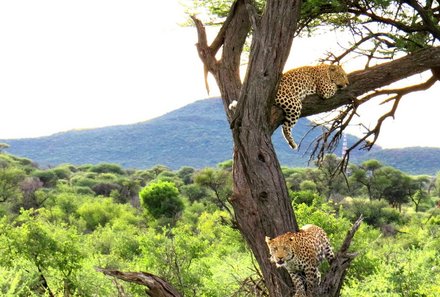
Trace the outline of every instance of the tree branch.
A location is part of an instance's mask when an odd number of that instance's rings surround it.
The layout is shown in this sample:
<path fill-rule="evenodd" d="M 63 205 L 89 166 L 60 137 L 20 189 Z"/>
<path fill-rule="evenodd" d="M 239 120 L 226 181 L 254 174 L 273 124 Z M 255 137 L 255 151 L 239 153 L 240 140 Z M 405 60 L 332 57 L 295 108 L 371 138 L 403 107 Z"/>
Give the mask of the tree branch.
<path fill-rule="evenodd" d="M 108 269 L 102 268 L 97 267 L 96 270 L 108 276 L 112 276 L 125 281 L 142 285 L 148 287 L 147 294 L 152 297 L 182 297 L 182 295 L 172 286 L 169 283 L 155 275 L 145 272 L 124 272 L 112 269 Z"/>
<path fill-rule="evenodd" d="M 437 24 L 433 22 L 433 21 L 426 10 L 416 1 L 414 0 L 405 0 L 401 2 L 403 2 L 407 4 L 413 8 L 420 16 L 424 23 L 427 28 L 429 28 L 429 32 L 437 39 L 440 39 L 440 30 Z"/>
<path fill-rule="evenodd" d="M 216 80 L 221 92 L 225 111 L 230 121 L 233 113 L 228 108 L 232 100 L 239 100 L 241 86 L 240 71 L 240 60 L 246 38 L 250 30 L 250 18 L 246 7 L 245 0 L 236 0 L 232 5 L 227 17 L 216 37 L 210 46 L 207 44 L 206 31 L 201 21 L 194 16 L 191 16 L 196 26 L 198 34 L 198 43 L 196 44 L 199 56 L 204 65 L 205 84 L 208 90 L 207 78 L 208 72 L 212 73 Z M 222 56 L 220 60 L 215 59 L 215 55 L 222 46 Z"/>
<path fill-rule="evenodd" d="M 323 280 L 318 288 L 318 292 L 317 296 L 321 297 L 332 296 L 338 296 L 342 286 L 348 267 L 353 260 L 357 255 L 357 253 L 350 253 L 348 250 L 351 244 L 351 242 L 356 232 L 359 228 L 363 219 L 361 215 L 353 225 L 351 229 L 348 231 L 341 247 L 335 256 L 335 259 L 331 262 L 329 271 L 326 274 Z"/>
<path fill-rule="evenodd" d="M 206 31 L 204 26 L 202 22 L 194 16 L 192 14 L 191 18 L 194 22 L 197 30 L 198 36 L 198 42 L 196 45 L 199 56 L 203 63 L 204 67 L 204 80 L 206 88 L 208 95 L 210 91 L 208 81 L 208 72 L 217 72 L 217 61 L 215 57 L 215 50 L 208 46 L 207 39 Z"/>
<path fill-rule="evenodd" d="M 345 105 L 350 105 L 355 102 L 357 97 L 413 75 L 421 73 L 428 70 L 440 67 L 440 47 L 429 47 L 395 60 L 377 65 L 367 69 L 350 73 L 348 76 L 350 82 L 349 86 L 339 91 L 330 99 L 324 100 L 317 95 L 307 96 L 303 102 L 301 117 L 303 117 L 331 111 Z M 273 105 L 271 113 L 270 128 L 272 132 L 281 124 L 284 118 L 283 110 Z M 362 101 L 361 105 L 367 101 Z"/>

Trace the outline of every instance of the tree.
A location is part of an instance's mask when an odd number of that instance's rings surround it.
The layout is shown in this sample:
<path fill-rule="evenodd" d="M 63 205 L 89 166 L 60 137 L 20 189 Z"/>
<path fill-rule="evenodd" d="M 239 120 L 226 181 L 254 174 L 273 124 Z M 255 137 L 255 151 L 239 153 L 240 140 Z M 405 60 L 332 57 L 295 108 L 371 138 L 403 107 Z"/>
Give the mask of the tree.
<path fill-rule="evenodd" d="M 205 73 L 211 72 L 220 88 L 226 114 L 231 125 L 234 144 L 233 166 L 234 192 L 230 199 L 239 228 L 255 256 L 261 269 L 270 296 L 290 296 L 292 289 L 291 281 L 286 271 L 276 268 L 269 262 L 266 245 L 264 240 L 265 236 L 273 237 L 288 231 L 298 231 L 298 227 L 290 201 L 284 178 L 271 141 L 271 135 L 282 120 L 282 111 L 273 107 L 273 103 L 277 85 L 287 58 L 296 29 L 301 5 L 301 1 L 269 0 L 265 2 L 264 9 L 260 11 L 253 1 L 238 0 L 233 2 L 218 34 L 212 43 L 208 45 L 205 29 L 201 21 L 193 17 L 198 33 L 197 47 L 199 55 L 205 66 Z M 346 259 L 343 265 L 339 267 L 332 280 L 324 280 L 320 289 L 324 296 L 336 296 L 340 289 L 345 270 L 339 268 L 348 266 L 354 256 L 345 254 Z M 245 41 L 250 32 L 253 32 L 246 75 L 242 83 L 239 73 L 240 59 Z M 228 109 L 229 104 L 238 98 L 238 105 L 234 113 Z M 222 48 L 221 56 L 216 58 L 220 48 Z M 302 113 L 310 112 L 306 107 Z M 313 107 L 314 113 L 319 113 L 317 109 Z"/>
<path fill-rule="evenodd" d="M 44 202 L 48 197 L 42 198 L 44 199 L 38 199 L 37 191 L 43 186 L 43 182 L 41 182 L 38 178 L 34 177 L 27 177 L 22 181 L 20 183 L 20 188 L 23 197 L 22 206 L 24 209 L 39 208 Z"/>
<path fill-rule="evenodd" d="M 341 194 L 346 186 L 344 178 L 342 174 L 336 174 L 338 173 L 337 169 L 340 163 L 339 158 L 333 154 L 329 154 L 325 156 L 320 164 L 319 169 L 321 173 L 321 179 L 325 189 L 325 196 L 328 201 L 337 194 Z"/>
<path fill-rule="evenodd" d="M 436 192 L 438 197 L 440 197 L 440 172 L 438 172 L 435 179 L 435 186 Z"/>
<path fill-rule="evenodd" d="M 380 179 L 376 173 L 383 165 L 379 161 L 375 160 L 369 160 L 362 163 L 359 167 L 355 166 L 352 166 L 352 174 L 351 179 L 358 183 L 362 184 L 366 188 L 370 201 L 373 199 L 380 199 L 381 190 L 380 190 L 382 183 Z"/>
<path fill-rule="evenodd" d="M 418 212 L 419 210 L 420 203 L 428 198 L 428 190 L 431 183 L 431 177 L 426 175 L 421 175 L 423 176 L 419 176 L 413 177 L 411 178 L 410 185 L 408 189 L 408 195 L 412 202 L 414 203 L 415 207 L 415 211 Z"/>
<path fill-rule="evenodd" d="M 180 198 L 178 190 L 174 184 L 170 182 L 162 181 L 157 181 L 159 182 L 151 183 L 142 189 L 139 194 L 140 195 L 141 203 L 149 212 L 153 217 L 158 218 L 163 216 L 168 218 L 172 218 L 176 216 L 179 212 L 183 210 L 183 203 Z"/>
<path fill-rule="evenodd" d="M 30 264 L 26 269 L 27 273 L 34 274 L 35 290 L 45 296 L 59 296 L 56 291 L 61 291 L 60 286 L 64 292 L 64 296 L 71 296 L 76 286 L 76 273 L 81 267 L 80 263 L 84 256 L 80 250 L 81 245 L 75 228 L 67 228 L 64 226 L 57 226 L 44 221 L 39 215 L 39 211 L 28 210 L 21 213 L 18 218 L 15 226 L 1 226 L 1 234 L 8 238 L 7 245 L 8 253 L 1 253 L 0 258 L 1 262 L 6 266 L 13 267 L 19 260 L 23 259 Z M 56 272 L 60 272 L 62 277 L 62 285 L 59 284 L 59 276 Z M 0 249 L 6 250 L 4 246 L 0 246 Z"/>
<path fill-rule="evenodd" d="M 213 192 L 215 197 L 216 201 L 215 201 L 219 208 L 228 211 L 232 217 L 232 213 L 229 206 L 227 200 L 231 193 L 231 176 L 230 172 L 221 169 L 205 168 L 197 173 L 194 178 L 196 184 L 209 189 Z"/>
<path fill-rule="evenodd" d="M 191 184 L 193 182 L 192 178 L 195 171 L 196 170 L 192 167 L 184 166 L 185 167 L 181 167 L 178 171 L 177 174 L 184 184 L 185 185 Z"/>
<path fill-rule="evenodd" d="M 4 143 L 0 143 L 0 153 L 4 152 L 2 151 L 9 148 L 10 146 L 8 144 Z"/>
<path fill-rule="evenodd" d="M 387 181 L 387 186 L 383 190 L 383 196 L 388 202 L 391 206 L 401 211 L 402 204 L 409 202 L 409 194 L 411 187 L 411 178 L 407 175 L 400 171 L 391 167 L 385 167 L 380 170 L 380 175 L 384 177 Z"/>
<path fill-rule="evenodd" d="M 25 177 L 25 172 L 18 168 L 13 167 L 6 164 L 5 163 L 3 167 L 0 163 L 0 202 L 5 202 L 9 200 L 14 199 L 17 201 L 20 195 L 19 187 L 20 183 Z"/>

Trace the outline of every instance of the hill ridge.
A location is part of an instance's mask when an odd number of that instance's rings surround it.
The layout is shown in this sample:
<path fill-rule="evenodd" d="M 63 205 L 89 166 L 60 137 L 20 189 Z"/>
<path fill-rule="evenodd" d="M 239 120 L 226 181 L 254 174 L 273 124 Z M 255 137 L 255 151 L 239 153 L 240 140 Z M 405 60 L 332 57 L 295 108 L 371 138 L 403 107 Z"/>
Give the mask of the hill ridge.
<path fill-rule="evenodd" d="M 0 141 L 11 145 L 6 151 L 12 154 L 34 160 L 41 166 L 55 166 L 62 163 L 70 163 L 75 165 L 105 163 L 116 163 L 128 168 L 150 168 L 159 164 L 175 169 L 185 166 L 200 168 L 211 166 L 232 158 L 232 137 L 220 97 L 199 100 L 158 117 L 137 123 L 87 129 L 71 130 L 37 138 L 5 139 Z M 377 146 L 371 152 L 355 151 L 350 160 L 360 161 L 374 158 L 386 164 L 411 173 L 421 173 L 434 174 L 440 170 L 440 148 L 430 148 L 428 156 L 422 155 L 431 162 L 427 164 L 418 159 L 406 159 L 399 154 L 398 161 L 388 160 L 393 157 L 393 151 L 384 150 Z M 299 151 L 292 151 L 283 138 L 279 129 L 273 134 L 273 142 L 279 160 L 282 165 L 293 167 L 307 167 L 309 158 L 305 152 L 310 143 L 317 137 L 319 132 L 315 130 L 309 133 L 311 122 L 302 117 L 293 130 L 294 138 L 300 140 L 306 134 Z M 421 156 L 422 151 L 410 149 L 409 154 Z M 349 145 L 357 140 L 353 135 L 347 135 Z M 341 145 L 335 150 L 336 154 L 341 154 Z"/>

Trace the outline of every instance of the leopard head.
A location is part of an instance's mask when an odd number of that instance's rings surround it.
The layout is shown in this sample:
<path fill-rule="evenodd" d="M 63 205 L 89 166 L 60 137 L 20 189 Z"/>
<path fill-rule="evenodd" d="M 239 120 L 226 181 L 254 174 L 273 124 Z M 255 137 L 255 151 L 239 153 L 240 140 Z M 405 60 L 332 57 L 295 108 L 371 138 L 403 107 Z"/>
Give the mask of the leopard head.
<path fill-rule="evenodd" d="M 340 88 L 342 88 L 346 87 L 349 83 L 348 78 L 346 73 L 340 65 L 329 65 L 329 68 L 328 68 L 330 80 L 334 83 Z"/>
<path fill-rule="evenodd" d="M 294 240 L 289 234 L 285 234 L 272 239 L 266 235 L 265 240 L 268 246 L 270 254 L 270 261 L 275 263 L 277 267 L 285 266 L 287 261 L 291 260 L 294 256 L 290 247 L 290 241 Z"/>

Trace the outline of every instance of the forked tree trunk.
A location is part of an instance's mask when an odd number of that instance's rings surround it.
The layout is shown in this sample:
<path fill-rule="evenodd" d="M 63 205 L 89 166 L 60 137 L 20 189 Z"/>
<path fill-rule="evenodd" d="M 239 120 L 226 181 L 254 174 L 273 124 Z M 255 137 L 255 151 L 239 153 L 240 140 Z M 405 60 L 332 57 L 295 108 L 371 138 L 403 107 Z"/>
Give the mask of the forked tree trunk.
<path fill-rule="evenodd" d="M 296 27 L 301 1 L 283 0 L 268 0 L 261 16 L 257 14 L 250 1 L 236 0 L 231 8 L 230 13 L 219 33 L 211 45 L 208 45 L 204 28 L 200 21 L 193 17 L 198 32 L 199 40 L 197 46 L 199 55 L 205 66 L 205 70 L 213 74 L 219 86 L 227 115 L 231 125 L 234 143 L 233 169 L 234 191 L 230 201 L 233 207 L 238 226 L 252 251 L 261 269 L 270 296 L 281 297 L 290 296 L 293 292 L 291 280 L 286 270 L 277 268 L 269 262 L 268 250 L 264 239 L 266 235 L 272 237 L 291 231 L 297 231 L 298 228 L 282 172 L 272 144 L 271 138 L 274 128 L 271 124 L 272 108 L 278 82 L 288 56 Z M 249 31 L 252 26 L 253 35 L 247 72 L 242 86 L 239 75 L 240 57 L 245 39 Z M 233 99 L 239 101 L 234 114 L 227 108 Z M 215 56 L 222 45 L 222 58 L 218 61 Z"/>
<path fill-rule="evenodd" d="M 116 270 L 112 269 L 96 268 L 97 271 L 102 273 L 108 276 L 123 280 L 129 282 L 134 283 L 145 286 L 147 295 L 153 297 L 183 297 L 174 287 L 164 280 L 157 276 L 146 272 L 123 272 Z M 119 296 L 124 296 L 126 292 L 116 284 L 118 291 Z"/>
<path fill-rule="evenodd" d="M 210 72 L 214 75 L 221 91 L 224 104 L 231 125 L 234 142 L 233 172 L 234 186 L 234 193 L 230 201 L 234 209 L 235 217 L 241 232 L 259 263 L 270 296 L 290 296 L 293 289 L 288 273 L 284 270 L 278 269 L 270 263 L 264 236 L 273 236 L 298 229 L 282 172 L 271 141 L 272 132 L 269 126 L 270 113 L 277 85 L 290 50 L 294 34 L 301 1 L 273 0 L 267 1 L 264 13 L 260 16 L 244 1 L 239 0 L 234 3 L 231 12 L 217 38 L 211 46 L 207 45 L 203 26 L 195 19 L 199 35 L 198 49 L 201 58 Z M 250 52 L 250 59 L 246 76 L 242 85 L 238 74 L 242 48 L 251 25 L 254 31 Z M 218 49 L 216 40 L 221 40 L 223 45 L 222 60 L 216 61 L 215 54 Z M 226 108 L 232 100 L 239 100 L 234 115 Z"/>

